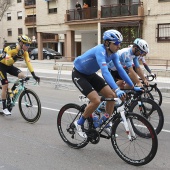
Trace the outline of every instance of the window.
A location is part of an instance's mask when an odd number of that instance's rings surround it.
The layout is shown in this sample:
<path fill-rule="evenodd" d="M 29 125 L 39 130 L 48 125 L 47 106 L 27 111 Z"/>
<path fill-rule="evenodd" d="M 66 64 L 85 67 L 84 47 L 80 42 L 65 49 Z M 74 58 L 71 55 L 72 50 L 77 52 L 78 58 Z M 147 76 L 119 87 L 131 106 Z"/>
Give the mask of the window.
<path fill-rule="evenodd" d="M 57 13 L 57 11 L 56 2 L 54 1 L 49 1 L 48 4 L 48 13 Z"/>
<path fill-rule="evenodd" d="M 8 21 L 11 20 L 11 13 L 7 13 L 7 19 Z"/>
<path fill-rule="evenodd" d="M 7 32 L 8 36 L 12 36 L 12 29 L 7 29 Z"/>
<path fill-rule="evenodd" d="M 125 0 L 119 0 L 119 4 L 125 4 Z"/>
<path fill-rule="evenodd" d="M 17 3 L 21 3 L 23 1 L 21 0 L 17 0 Z"/>
<path fill-rule="evenodd" d="M 170 23 L 165 23 L 167 24 L 158 24 L 157 33 L 157 42 L 169 42 L 170 40 Z"/>
<path fill-rule="evenodd" d="M 18 11 L 20 12 L 17 12 L 17 17 L 18 19 L 22 19 L 22 11 Z"/>
<path fill-rule="evenodd" d="M 22 28 L 18 28 L 18 35 L 22 35 L 23 33 Z"/>

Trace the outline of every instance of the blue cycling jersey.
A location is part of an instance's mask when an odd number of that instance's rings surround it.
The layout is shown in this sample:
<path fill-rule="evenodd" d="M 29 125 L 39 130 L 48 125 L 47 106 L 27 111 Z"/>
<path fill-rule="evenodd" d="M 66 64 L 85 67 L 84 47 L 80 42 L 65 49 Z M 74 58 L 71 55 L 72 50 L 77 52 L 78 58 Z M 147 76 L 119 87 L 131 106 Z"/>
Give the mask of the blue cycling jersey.
<path fill-rule="evenodd" d="M 124 48 L 118 51 L 120 61 L 123 66 L 128 68 L 132 67 L 132 66 L 134 62 L 135 67 L 141 67 L 139 66 L 138 57 L 133 54 L 132 49 L 133 48 Z"/>
<path fill-rule="evenodd" d="M 89 50 L 80 56 L 77 57 L 74 61 L 74 65 L 77 70 L 81 73 L 85 74 L 86 75 L 90 75 L 97 72 L 100 69 L 105 80 L 114 90 L 118 88 L 118 87 L 108 69 L 108 68 L 107 64 L 112 60 L 115 66 L 123 80 L 125 80 L 130 86 L 134 86 L 132 82 L 125 71 L 120 63 L 118 54 L 116 53 L 114 53 L 109 56 L 107 55 L 105 46 L 102 44 L 100 44 Z"/>

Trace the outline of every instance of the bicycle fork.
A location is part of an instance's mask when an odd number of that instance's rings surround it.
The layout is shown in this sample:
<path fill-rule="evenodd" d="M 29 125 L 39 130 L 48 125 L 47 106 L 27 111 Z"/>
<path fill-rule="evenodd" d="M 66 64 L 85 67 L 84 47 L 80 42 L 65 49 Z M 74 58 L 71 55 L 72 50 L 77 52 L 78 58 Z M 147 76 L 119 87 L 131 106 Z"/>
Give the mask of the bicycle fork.
<path fill-rule="evenodd" d="M 137 138 L 136 137 L 136 136 L 132 127 L 131 123 L 129 119 L 126 119 L 124 107 L 124 105 L 118 108 L 118 112 L 120 113 L 123 123 L 125 130 L 129 140 L 132 141 Z"/>

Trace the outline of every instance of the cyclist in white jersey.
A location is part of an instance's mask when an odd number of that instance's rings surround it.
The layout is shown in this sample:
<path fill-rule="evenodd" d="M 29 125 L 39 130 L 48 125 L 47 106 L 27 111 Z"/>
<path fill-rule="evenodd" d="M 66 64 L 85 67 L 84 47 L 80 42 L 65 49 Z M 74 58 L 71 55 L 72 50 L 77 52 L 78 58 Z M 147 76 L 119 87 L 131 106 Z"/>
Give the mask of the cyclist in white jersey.
<path fill-rule="evenodd" d="M 138 56 L 143 55 L 148 53 L 149 51 L 148 45 L 146 41 L 142 39 L 137 38 L 134 42 L 133 47 L 129 48 L 124 48 L 120 50 L 118 50 L 119 57 L 120 61 L 124 68 L 127 68 L 128 70 L 129 75 L 135 85 L 136 84 L 138 86 L 143 87 L 142 83 L 141 82 L 138 77 L 138 76 L 143 80 L 146 85 L 150 85 L 145 77 L 143 72 L 139 65 Z M 113 77 L 114 76 L 115 78 L 115 74 L 118 74 L 117 71 L 115 71 L 114 67 L 111 62 L 110 65 L 110 71 Z M 136 69 L 136 73 L 133 69 L 133 62 L 134 64 Z M 128 84 L 127 86 L 126 84 L 125 88 L 129 88 Z M 118 82 L 118 84 L 121 84 L 123 82 Z"/>

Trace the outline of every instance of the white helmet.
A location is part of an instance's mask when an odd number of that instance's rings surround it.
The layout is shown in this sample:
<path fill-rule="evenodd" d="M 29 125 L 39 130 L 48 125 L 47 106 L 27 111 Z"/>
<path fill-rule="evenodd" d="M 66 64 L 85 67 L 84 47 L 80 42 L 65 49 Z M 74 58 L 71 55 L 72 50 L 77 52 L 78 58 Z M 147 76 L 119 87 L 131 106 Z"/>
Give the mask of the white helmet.
<path fill-rule="evenodd" d="M 146 53 L 149 53 L 149 48 L 147 42 L 145 40 L 138 38 L 136 40 L 135 38 L 134 44 L 136 44 L 139 48 L 141 50 Z"/>

